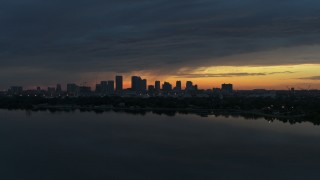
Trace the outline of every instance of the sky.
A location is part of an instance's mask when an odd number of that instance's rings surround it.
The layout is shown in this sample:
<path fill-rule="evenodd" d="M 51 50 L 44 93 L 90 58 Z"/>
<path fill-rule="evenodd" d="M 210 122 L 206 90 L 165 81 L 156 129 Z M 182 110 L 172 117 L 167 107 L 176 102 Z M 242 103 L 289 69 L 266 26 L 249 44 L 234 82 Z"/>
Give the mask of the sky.
<path fill-rule="evenodd" d="M 316 0 L 205 0 L 89 0 L 0 0 L 0 90 L 13 85 L 22 85 L 29 88 L 37 86 L 53 86 L 57 83 L 64 85 L 69 82 L 94 86 L 98 81 L 113 79 L 115 75 L 123 75 L 125 79 L 125 87 L 130 87 L 130 76 L 139 75 L 148 79 L 148 84 L 153 84 L 154 80 L 168 81 L 173 83 L 177 80 L 191 80 L 201 88 L 219 87 L 221 83 L 233 83 L 236 89 L 254 89 L 258 88 L 275 89 L 284 89 L 288 87 L 320 89 L 320 2 Z"/>

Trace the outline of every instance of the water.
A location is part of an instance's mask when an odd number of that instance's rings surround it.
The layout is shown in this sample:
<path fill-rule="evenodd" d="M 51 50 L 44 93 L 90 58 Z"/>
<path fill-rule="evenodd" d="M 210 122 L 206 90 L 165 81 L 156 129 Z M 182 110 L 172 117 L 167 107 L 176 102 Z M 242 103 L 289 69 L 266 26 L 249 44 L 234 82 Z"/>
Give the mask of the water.
<path fill-rule="evenodd" d="M 100 114 L 92 112 L 33 112 L 0 110 L 0 179 L 13 180 L 57 179 L 61 180 L 80 179 L 234 179 L 317 179 L 320 165 L 320 127 L 309 123 L 292 124 L 275 121 L 271 123 L 264 119 L 248 120 L 241 117 L 217 117 L 213 116 L 203 117 L 191 114 L 178 114 L 171 116 L 154 114 L 150 112 L 145 114 L 130 114 L 122 112 L 107 112 Z"/>

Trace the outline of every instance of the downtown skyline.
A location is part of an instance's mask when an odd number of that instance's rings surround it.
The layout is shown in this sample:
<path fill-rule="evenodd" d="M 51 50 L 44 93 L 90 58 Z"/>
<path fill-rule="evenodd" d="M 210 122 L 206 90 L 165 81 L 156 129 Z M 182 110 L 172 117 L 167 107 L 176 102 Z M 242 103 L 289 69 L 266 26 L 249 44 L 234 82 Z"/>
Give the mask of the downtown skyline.
<path fill-rule="evenodd" d="M 139 74 L 151 81 L 159 79 L 173 83 L 177 80 L 186 81 L 190 79 L 198 84 L 202 88 L 210 88 L 226 82 L 237 84 L 237 89 L 253 89 L 257 88 L 272 89 L 284 89 L 288 86 L 304 88 L 310 86 L 315 89 L 320 89 L 320 75 L 318 71 L 320 67 L 319 12 L 320 3 L 315 0 L 300 1 L 296 0 L 289 1 L 235 0 L 228 1 L 216 0 L 211 1 L 203 0 L 172 1 L 168 2 L 164 0 L 144 1 L 104 1 L 94 0 L 89 2 L 71 0 L 67 2 L 63 1 L 46 2 L 38 0 L 30 1 L 16 0 L 10 1 L 6 0 L 1 3 L 0 11 L 2 15 L 0 22 L 2 26 L 0 33 L 0 89 L 4 89 L 14 84 L 20 84 L 29 88 L 37 86 L 50 86 L 58 82 L 65 84 L 69 82 L 81 83 L 86 82 L 92 86 L 98 81 L 111 78 L 116 74 L 121 74 L 127 77 Z M 130 79 L 126 78 L 124 82 L 124 87 L 130 87 Z"/>
<path fill-rule="evenodd" d="M 158 76 L 158 78 L 153 77 L 149 79 L 145 76 L 141 76 L 142 78 L 147 80 L 147 85 L 154 85 L 154 81 L 160 81 L 162 86 L 162 82 L 166 82 L 174 84 L 178 81 L 183 82 L 181 87 L 186 88 L 186 82 L 191 81 L 197 84 L 200 89 L 205 89 L 220 88 L 221 84 L 230 83 L 236 85 L 236 90 L 251 90 L 255 89 L 278 90 L 286 90 L 293 87 L 298 90 L 301 89 L 320 89 L 319 84 L 311 82 L 315 80 L 307 81 L 302 78 L 298 79 L 304 82 L 302 83 L 294 83 L 286 81 L 287 77 L 283 77 L 281 72 L 273 72 L 267 73 L 267 71 L 263 73 L 255 72 L 252 73 L 256 80 L 252 80 L 249 78 L 245 79 L 244 77 L 251 76 L 245 73 L 219 74 L 210 74 L 206 73 L 200 74 L 189 74 L 185 77 L 180 79 L 176 77 L 161 79 L 162 76 Z M 115 75 L 110 77 L 105 78 L 101 78 L 93 80 L 87 79 L 70 82 L 61 81 L 48 84 L 35 83 L 31 85 L 22 83 L 23 84 L 12 83 L 8 86 L 4 86 L 0 84 L 2 91 L 7 89 L 12 86 L 22 86 L 26 89 L 35 89 L 39 87 L 46 89 L 48 87 L 53 87 L 57 85 L 57 84 L 61 84 L 66 87 L 68 84 L 72 83 L 76 84 L 80 86 L 88 86 L 95 90 L 95 85 L 103 81 L 108 81 L 110 80 L 116 82 L 116 77 L 119 76 L 122 78 L 122 85 L 123 89 L 128 89 L 132 87 L 132 76 Z M 278 77 L 280 79 L 272 79 L 269 81 L 264 80 L 268 73 L 269 75 L 274 77 Z M 317 67 L 313 67 L 315 71 Z M 284 72 L 287 73 L 294 73 L 292 72 Z M 256 81 L 261 82 L 256 84 Z"/>

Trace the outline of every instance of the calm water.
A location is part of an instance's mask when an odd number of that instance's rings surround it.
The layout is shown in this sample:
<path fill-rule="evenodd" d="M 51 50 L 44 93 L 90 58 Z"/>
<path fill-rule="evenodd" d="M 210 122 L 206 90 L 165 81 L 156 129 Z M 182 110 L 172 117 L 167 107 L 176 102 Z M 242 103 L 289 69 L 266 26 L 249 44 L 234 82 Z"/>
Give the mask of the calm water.
<path fill-rule="evenodd" d="M 190 114 L 186 115 L 180 114 L 173 116 L 160 115 L 149 113 L 138 115 L 124 113 L 108 112 L 97 114 L 93 112 L 59 112 L 55 113 L 0 110 L 0 179 L 8 180 L 65 179 L 165 179 L 318 179 L 320 164 L 320 127 L 307 123 L 291 125 L 276 121 L 270 123 L 265 119 L 249 120 L 239 117 L 217 117 L 213 116 L 203 117 Z"/>

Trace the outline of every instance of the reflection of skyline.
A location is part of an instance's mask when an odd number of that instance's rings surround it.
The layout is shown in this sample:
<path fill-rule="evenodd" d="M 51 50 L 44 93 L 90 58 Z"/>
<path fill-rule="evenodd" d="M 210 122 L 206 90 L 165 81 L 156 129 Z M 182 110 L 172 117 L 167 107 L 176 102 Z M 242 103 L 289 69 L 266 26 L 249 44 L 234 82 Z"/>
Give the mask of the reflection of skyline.
<path fill-rule="evenodd" d="M 42 112 L 49 112 L 54 114 L 63 112 L 64 113 L 75 113 L 79 112 L 82 113 L 86 113 L 93 112 L 97 114 L 107 114 L 111 112 L 122 114 L 129 114 L 133 115 L 146 116 L 151 114 L 160 116 L 164 115 L 169 117 L 173 117 L 177 115 L 195 115 L 204 118 L 208 118 L 213 117 L 217 118 L 221 117 L 226 118 L 243 118 L 246 120 L 264 120 L 270 123 L 275 122 L 280 122 L 292 125 L 304 123 L 311 123 L 316 126 L 319 126 L 320 124 L 319 122 L 313 119 L 309 119 L 305 117 L 301 118 L 285 118 L 269 117 L 247 113 L 241 113 L 222 111 L 207 111 L 203 110 L 199 111 L 195 110 L 194 111 L 186 110 L 154 110 L 132 109 L 120 109 L 98 110 L 75 110 L 77 109 L 70 110 L 48 109 L 41 110 L 29 110 L 25 111 L 27 116 L 31 117 L 33 113 Z"/>

